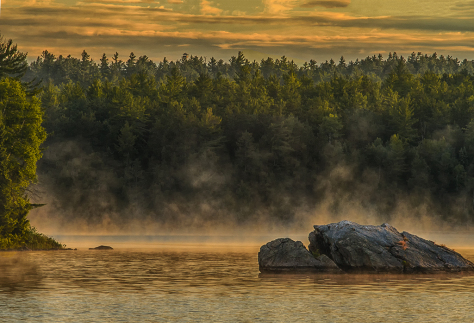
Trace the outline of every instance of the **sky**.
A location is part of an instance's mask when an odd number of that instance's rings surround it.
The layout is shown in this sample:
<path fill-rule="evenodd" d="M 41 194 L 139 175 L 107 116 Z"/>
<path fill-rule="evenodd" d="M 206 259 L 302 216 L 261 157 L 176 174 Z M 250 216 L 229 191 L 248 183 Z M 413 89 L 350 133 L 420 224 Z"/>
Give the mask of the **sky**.
<path fill-rule="evenodd" d="M 145 55 L 157 62 L 163 59 L 178 60 L 184 53 L 227 60 L 241 51 L 252 61 L 268 57 L 278 58 L 285 55 L 299 64 L 314 58 L 318 63 L 334 58 L 337 62 L 342 55 L 348 61 L 380 53 L 387 58 L 389 52 L 396 52 L 400 55 L 407 55 L 413 52 L 434 53 L 472 60 L 474 56 L 474 1 L 418 0 L 246 0 L 97 0 L 1 0 L 0 31 L 4 38 L 13 40 L 21 51 L 28 52 L 28 60 L 35 60 L 45 49 L 57 55 L 80 57 L 83 49 L 97 61 L 105 52 L 109 58 L 117 51 L 121 60 L 126 60 L 132 51 L 137 56 Z"/>

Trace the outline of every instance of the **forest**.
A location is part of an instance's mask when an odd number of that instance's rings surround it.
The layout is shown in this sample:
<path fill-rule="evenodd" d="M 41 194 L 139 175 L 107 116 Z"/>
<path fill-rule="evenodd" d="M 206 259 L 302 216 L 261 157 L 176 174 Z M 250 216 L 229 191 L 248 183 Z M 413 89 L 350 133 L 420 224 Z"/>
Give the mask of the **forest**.
<path fill-rule="evenodd" d="M 201 228 L 208 225 L 248 225 L 262 220 L 284 225 L 297 223 L 303 214 L 313 214 L 323 209 L 325 213 L 339 215 L 356 211 L 370 213 L 385 221 L 400 213 L 402 204 L 409 219 L 425 216 L 467 228 L 474 220 L 474 62 L 435 54 L 413 53 L 406 58 L 391 52 L 386 58 L 381 54 L 346 63 L 344 58 L 319 63 L 312 60 L 299 67 L 285 57 L 250 62 L 241 51 L 227 61 L 186 55 L 176 61 L 154 62 L 146 56 L 137 57 L 132 53 L 123 59 L 116 53 L 109 59 L 105 53 L 97 63 L 84 50 L 80 58 L 57 56 L 45 50 L 40 57 L 28 64 L 20 78 L 28 101 L 40 105 L 45 139 L 41 151 L 44 156 L 38 162 L 38 179 L 57 222 L 125 225 L 131 220 L 156 223 L 165 228 Z M 3 73 L 2 80 L 14 80 Z"/>
<path fill-rule="evenodd" d="M 370 212 L 387 221 L 404 205 L 407 219 L 426 216 L 465 226 L 474 221 L 474 62 L 435 54 L 413 53 L 407 58 L 391 53 L 348 62 L 344 58 L 318 63 L 313 60 L 300 67 L 285 57 L 249 62 L 241 51 L 227 61 L 184 55 L 180 60 L 155 63 L 146 56 L 137 57 L 132 53 L 122 61 L 116 52 L 110 60 L 105 53 L 97 63 L 84 50 L 80 58 L 57 56 L 46 51 L 29 65 L 25 78 L 28 82 L 41 82 L 42 91 L 38 96 L 45 114 L 43 124 L 49 136 L 46 144 L 53 152 L 38 163 L 41 174 L 46 174 L 56 210 L 93 223 L 102 223 L 105 215 L 108 221 L 118 222 L 128 219 L 146 219 L 172 227 L 225 223 L 244 224 L 263 219 L 285 224 L 299 222 L 301 212 L 312 213 L 323 205 L 326 213 L 343 214 L 356 206 L 359 211 Z"/>

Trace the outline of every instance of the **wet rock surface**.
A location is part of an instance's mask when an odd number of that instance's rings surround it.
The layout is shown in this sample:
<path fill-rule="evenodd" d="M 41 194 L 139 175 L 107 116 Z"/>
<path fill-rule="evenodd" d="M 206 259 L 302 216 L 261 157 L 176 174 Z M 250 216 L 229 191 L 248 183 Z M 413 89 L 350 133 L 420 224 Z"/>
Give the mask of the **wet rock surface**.
<path fill-rule="evenodd" d="M 395 273 L 426 273 L 474 271 L 474 264 L 453 250 L 441 245 L 406 232 L 401 233 L 395 228 L 387 223 L 380 226 L 362 225 L 348 221 L 324 225 L 314 225 L 314 231 L 309 234 L 309 252 L 304 246 L 302 242 L 284 238 L 277 239 L 262 246 L 258 255 L 259 267 L 261 272 L 296 271 L 332 272 Z"/>
<path fill-rule="evenodd" d="M 406 232 L 399 233 L 396 228 L 388 224 L 383 224 L 379 226 L 361 225 L 348 221 L 342 221 L 334 224 L 314 226 L 314 231 L 309 234 L 309 250 L 314 253 L 318 253 L 326 255 L 330 258 L 343 270 L 347 272 L 380 272 L 403 273 L 424 273 L 447 272 L 474 271 L 474 264 L 463 257 L 458 253 L 446 247 L 424 239 Z"/>
<path fill-rule="evenodd" d="M 259 267 L 261 272 L 276 271 L 310 271 L 339 272 L 340 270 L 334 262 L 325 255 L 321 255 L 316 257 L 308 251 L 301 241 L 294 241 L 288 238 L 281 238 L 272 241 L 261 247 L 258 256 Z"/>

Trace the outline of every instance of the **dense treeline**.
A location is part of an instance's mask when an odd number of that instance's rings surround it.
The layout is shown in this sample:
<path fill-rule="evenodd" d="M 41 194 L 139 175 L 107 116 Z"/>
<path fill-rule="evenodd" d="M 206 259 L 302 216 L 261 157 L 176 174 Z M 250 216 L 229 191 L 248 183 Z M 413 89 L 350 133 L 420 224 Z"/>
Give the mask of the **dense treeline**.
<path fill-rule="evenodd" d="M 137 58 L 132 52 L 126 61 L 121 61 L 116 52 L 110 63 L 106 55 L 96 64 L 84 50 L 81 59 L 58 57 L 46 51 L 28 67 L 27 79 L 43 80 L 44 89 L 40 96 L 45 113 L 44 126 L 50 135 L 49 144 L 59 150 L 40 163 L 41 172 L 52 177 L 56 207 L 68 214 L 102 222 L 104 214 L 127 218 L 134 212 L 162 222 L 193 223 L 196 218 L 219 221 L 223 215 L 243 222 L 252 220 L 260 214 L 267 214 L 276 221 L 287 222 L 295 219 L 296 210 L 316 208 L 326 202 L 331 213 L 345 212 L 344 203 L 355 203 L 388 219 L 402 199 L 413 210 L 422 210 L 430 215 L 464 223 L 474 221 L 474 121 L 474 61 L 459 61 L 448 56 L 413 54 L 407 59 L 391 53 L 386 60 L 381 55 L 346 63 L 344 59 L 317 64 L 314 60 L 300 67 L 285 58 L 250 63 L 242 53 L 226 62 L 190 56 L 175 62 L 163 61 L 156 64 L 145 56 Z M 420 216 L 417 211 L 407 217 Z"/>
<path fill-rule="evenodd" d="M 313 59 L 299 67 L 284 56 L 276 60 L 269 58 L 260 62 L 249 62 L 241 51 L 227 62 L 221 59 L 207 58 L 185 55 L 181 60 L 173 61 L 164 60 L 156 64 L 145 55 L 137 58 L 133 52 L 124 61 L 119 58 L 119 54 L 115 53 L 110 60 L 104 53 L 99 62 L 94 62 L 84 49 L 80 58 L 57 56 L 45 50 L 39 58 L 30 65 L 29 73 L 30 78 L 34 76 L 45 81 L 49 81 L 56 85 L 71 82 L 78 82 L 83 86 L 88 86 L 96 79 L 115 81 L 137 74 L 146 74 L 154 77 L 157 83 L 165 82 L 173 69 L 177 68 L 188 83 L 194 81 L 203 73 L 214 79 L 221 77 L 233 80 L 245 74 L 253 75 L 258 70 L 265 79 L 273 76 L 279 79 L 292 72 L 299 78 L 306 77 L 317 83 L 324 81 L 330 81 L 335 74 L 349 76 L 359 76 L 366 75 L 377 81 L 381 81 L 387 77 L 401 59 L 405 62 L 408 71 L 412 74 L 418 75 L 430 72 L 437 74 L 474 74 L 474 61 L 465 60 L 461 61 L 454 57 L 434 54 L 430 55 L 419 53 L 412 53 L 407 59 L 400 57 L 395 53 L 389 53 L 387 60 L 381 54 L 367 57 L 361 60 L 351 61 L 347 63 L 342 56 L 337 63 L 333 59 L 319 64 Z"/>

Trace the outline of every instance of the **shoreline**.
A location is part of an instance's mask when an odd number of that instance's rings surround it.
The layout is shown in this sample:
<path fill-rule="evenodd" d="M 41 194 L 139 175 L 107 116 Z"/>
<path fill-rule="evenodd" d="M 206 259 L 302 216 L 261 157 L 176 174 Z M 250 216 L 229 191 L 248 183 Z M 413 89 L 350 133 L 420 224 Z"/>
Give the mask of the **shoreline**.
<path fill-rule="evenodd" d="M 16 252 L 33 251 L 77 251 L 77 248 L 60 248 L 42 249 L 35 249 L 22 248 L 18 249 L 0 249 L 0 252 Z"/>

